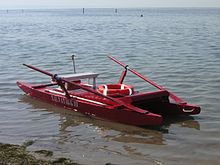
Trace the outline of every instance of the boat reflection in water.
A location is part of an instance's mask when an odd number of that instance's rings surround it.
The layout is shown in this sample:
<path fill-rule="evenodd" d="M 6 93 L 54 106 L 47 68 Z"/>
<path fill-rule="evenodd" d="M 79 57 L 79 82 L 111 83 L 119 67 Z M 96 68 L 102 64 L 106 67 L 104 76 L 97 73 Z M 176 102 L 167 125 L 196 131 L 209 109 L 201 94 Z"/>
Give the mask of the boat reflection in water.
<path fill-rule="evenodd" d="M 179 125 L 177 126 L 191 128 L 199 130 L 200 126 L 198 122 L 194 120 L 194 118 L 190 116 L 174 117 L 165 118 L 163 126 L 153 127 L 139 127 L 127 125 L 122 124 L 99 119 L 95 119 L 90 116 L 84 115 L 78 112 L 68 110 L 54 106 L 50 104 L 35 100 L 23 94 L 19 99 L 23 103 L 31 105 L 31 109 L 39 112 L 40 113 L 47 111 L 50 115 L 54 115 L 58 116 L 59 123 L 58 134 L 61 135 L 59 141 L 65 142 L 67 140 L 71 139 L 71 136 L 85 137 L 86 139 L 80 139 L 83 140 L 89 139 L 87 138 L 100 138 L 105 141 L 115 141 L 125 143 L 132 143 L 149 144 L 164 145 L 165 141 L 163 138 L 163 134 L 169 133 L 169 128 L 174 124 Z M 63 138 L 62 134 L 65 134 L 65 138 Z"/>

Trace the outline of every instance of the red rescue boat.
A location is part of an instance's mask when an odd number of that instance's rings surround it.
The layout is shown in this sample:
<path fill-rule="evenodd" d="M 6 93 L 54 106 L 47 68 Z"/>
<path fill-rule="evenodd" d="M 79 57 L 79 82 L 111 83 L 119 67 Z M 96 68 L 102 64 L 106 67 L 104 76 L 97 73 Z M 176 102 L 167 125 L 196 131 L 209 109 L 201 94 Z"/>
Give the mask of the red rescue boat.
<path fill-rule="evenodd" d="M 30 65 L 24 64 L 23 65 L 47 75 L 51 77 L 52 82 L 47 84 L 33 84 L 17 81 L 17 85 L 28 95 L 34 98 L 71 110 L 77 111 L 89 116 L 131 125 L 144 126 L 148 126 L 161 125 L 163 121 L 163 116 L 176 115 L 194 115 L 200 113 L 200 107 L 188 104 L 184 101 L 172 93 L 168 91 L 129 67 L 111 56 L 107 56 L 112 60 L 120 65 L 124 68 L 119 79 L 118 83 L 96 86 L 96 79 L 99 74 L 93 73 L 77 73 L 69 75 L 59 76 L 40 69 Z M 128 70 L 143 80 L 157 88 L 158 90 L 154 92 L 144 92 L 136 91 L 133 86 L 122 83 L 123 82 Z M 91 85 L 83 82 L 86 79 L 91 79 L 93 80 Z"/>

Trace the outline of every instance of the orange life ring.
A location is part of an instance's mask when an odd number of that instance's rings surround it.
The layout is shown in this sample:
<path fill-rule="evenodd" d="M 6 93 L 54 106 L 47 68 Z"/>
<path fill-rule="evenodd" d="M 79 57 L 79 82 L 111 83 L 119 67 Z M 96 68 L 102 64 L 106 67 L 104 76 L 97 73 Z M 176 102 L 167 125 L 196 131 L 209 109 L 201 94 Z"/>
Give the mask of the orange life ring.
<path fill-rule="evenodd" d="M 118 95 L 122 96 L 129 95 L 133 94 L 134 90 L 133 86 L 132 86 L 125 84 L 104 84 L 106 85 L 102 85 L 98 86 L 97 91 L 103 94 L 103 95 L 107 95 L 105 96 L 110 95 L 108 96 Z"/>

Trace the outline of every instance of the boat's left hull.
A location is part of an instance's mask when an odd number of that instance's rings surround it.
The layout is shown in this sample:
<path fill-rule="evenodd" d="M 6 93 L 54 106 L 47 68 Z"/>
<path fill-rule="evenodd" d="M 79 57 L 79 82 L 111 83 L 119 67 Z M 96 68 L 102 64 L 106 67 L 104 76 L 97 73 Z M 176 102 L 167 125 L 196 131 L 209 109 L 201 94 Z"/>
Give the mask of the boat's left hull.
<path fill-rule="evenodd" d="M 163 120 L 162 116 L 152 113 L 140 113 L 126 109 L 126 108 L 119 109 L 113 106 L 111 106 L 96 102 L 86 99 L 66 98 L 65 96 L 48 92 L 46 87 L 38 88 L 36 89 L 32 87 L 34 85 L 21 82 L 18 81 L 17 84 L 25 93 L 33 98 L 35 98 L 51 104 L 65 108 L 71 110 L 77 111 L 86 115 L 88 115 L 94 117 L 117 122 L 131 125 L 144 126 L 148 126 L 161 125 L 163 121 Z"/>

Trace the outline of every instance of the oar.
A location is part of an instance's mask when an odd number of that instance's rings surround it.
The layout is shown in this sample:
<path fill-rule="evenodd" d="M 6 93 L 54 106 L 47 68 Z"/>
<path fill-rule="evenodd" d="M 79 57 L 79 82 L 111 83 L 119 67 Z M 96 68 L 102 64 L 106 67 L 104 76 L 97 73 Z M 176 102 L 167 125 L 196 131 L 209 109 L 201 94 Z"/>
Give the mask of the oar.
<path fill-rule="evenodd" d="M 49 76 L 53 78 L 57 81 L 61 81 L 66 82 L 70 84 L 72 84 L 84 90 L 99 96 L 103 97 L 112 101 L 118 104 L 117 106 L 123 106 L 133 111 L 140 113 L 148 113 L 148 111 L 138 108 L 129 104 L 124 103 L 124 102 L 108 96 L 106 96 L 92 89 L 81 85 L 74 82 L 68 80 L 62 77 L 60 77 L 56 74 L 53 74 L 48 72 L 35 67 L 30 65 L 24 64 L 22 65 L 26 66 L 27 66 L 27 67 L 40 72 Z M 64 93 L 66 89 L 63 85 L 64 89 Z M 69 93 L 66 90 L 67 94 Z M 62 82 L 61 83 L 63 86 Z"/>
<path fill-rule="evenodd" d="M 64 92 L 66 97 L 69 98 L 70 98 L 70 96 L 68 92 L 63 84 L 61 80 L 57 75 L 58 74 L 52 74 L 48 72 L 35 67 L 30 65 L 24 64 L 23 65 L 32 69 L 40 72 L 47 75 L 56 80 L 57 83 L 61 88 Z"/>
<path fill-rule="evenodd" d="M 54 78 L 54 74 L 48 72 L 35 67 L 31 65 L 26 64 L 22 64 L 25 66 L 32 69 L 47 75 L 53 78 Z"/>
<path fill-rule="evenodd" d="M 142 75 L 136 71 L 130 68 L 126 65 L 123 63 L 119 61 L 115 58 L 110 55 L 108 55 L 109 58 L 118 64 L 124 67 L 128 67 L 126 68 L 131 72 L 145 81 L 149 83 L 155 87 L 161 90 L 165 90 L 167 91 L 166 89 L 158 85 L 157 84 L 146 77 Z M 176 101 L 176 102 L 181 104 L 185 104 L 186 102 L 182 100 L 182 99 L 178 97 L 174 94 L 168 91 L 171 98 Z"/>

